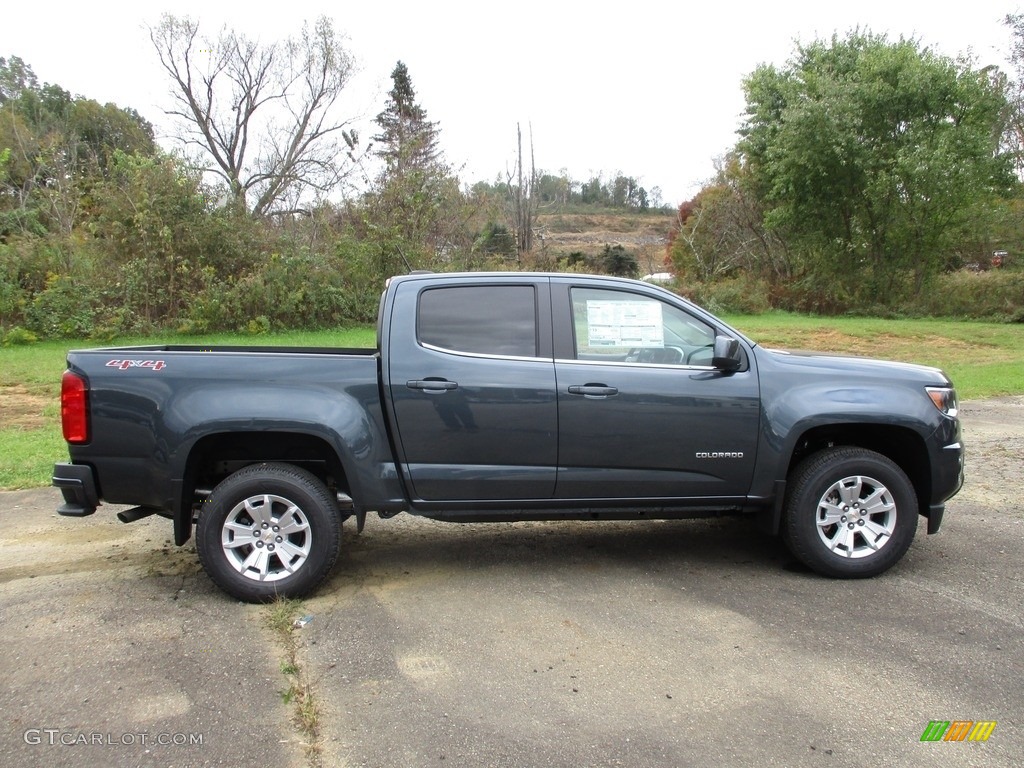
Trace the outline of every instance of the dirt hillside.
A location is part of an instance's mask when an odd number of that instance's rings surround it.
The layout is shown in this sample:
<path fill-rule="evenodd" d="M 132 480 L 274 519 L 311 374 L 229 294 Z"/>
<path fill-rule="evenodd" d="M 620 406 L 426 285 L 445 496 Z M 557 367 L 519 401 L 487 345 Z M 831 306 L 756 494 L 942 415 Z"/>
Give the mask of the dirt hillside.
<path fill-rule="evenodd" d="M 541 213 L 538 217 L 538 237 L 543 249 L 556 258 L 576 252 L 589 256 L 599 255 L 606 245 L 620 245 L 636 257 L 644 273 L 663 271 L 663 264 L 670 230 L 675 221 L 675 213 L 657 212 L 638 213 Z"/>

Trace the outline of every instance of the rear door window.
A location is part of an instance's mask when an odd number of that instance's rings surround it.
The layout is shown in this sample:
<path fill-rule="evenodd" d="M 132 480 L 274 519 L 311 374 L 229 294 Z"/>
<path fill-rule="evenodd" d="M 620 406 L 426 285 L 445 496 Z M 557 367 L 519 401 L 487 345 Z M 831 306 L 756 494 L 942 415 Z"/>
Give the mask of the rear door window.
<path fill-rule="evenodd" d="M 420 295 L 417 326 L 418 339 L 421 344 L 447 351 L 494 356 L 525 357 L 536 357 L 538 353 L 537 299 L 534 286 L 475 286 L 447 287 L 426 290 Z"/>

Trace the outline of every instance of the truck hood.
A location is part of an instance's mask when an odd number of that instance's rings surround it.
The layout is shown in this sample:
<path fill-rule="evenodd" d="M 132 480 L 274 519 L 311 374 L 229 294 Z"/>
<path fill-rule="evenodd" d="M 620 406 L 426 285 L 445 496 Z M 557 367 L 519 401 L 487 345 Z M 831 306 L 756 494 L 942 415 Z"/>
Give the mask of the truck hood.
<path fill-rule="evenodd" d="M 867 376 L 917 382 L 939 386 L 951 386 L 951 382 L 944 372 L 938 368 L 916 364 L 809 351 L 771 349 L 759 345 L 760 350 L 770 356 L 776 364 L 782 367 L 804 368 L 837 375 L 858 376 Z"/>

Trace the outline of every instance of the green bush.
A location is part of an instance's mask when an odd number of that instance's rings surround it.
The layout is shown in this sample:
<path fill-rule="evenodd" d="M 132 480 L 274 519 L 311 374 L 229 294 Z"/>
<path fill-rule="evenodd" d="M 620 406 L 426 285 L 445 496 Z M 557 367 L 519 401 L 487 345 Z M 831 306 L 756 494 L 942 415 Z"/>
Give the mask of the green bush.
<path fill-rule="evenodd" d="M 86 338 L 92 335 L 95 327 L 98 297 L 95 291 L 89 286 L 77 283 L 71 277 L 52 274 L 48 277 L 45 290 L 35 296 L 25 313 L 28 328 L 45 338 Z"/>
<path fill-rule="evenodd" d="M 510 232 L 506 226 L 492 222 L 488 222 L 483 231 L 476 237 L 473 247 L 474 251 L 487 255 L 495 255 L 509 257 L 515 256 L 516 250 L 516 243 L 514 235 Z"/>
<path fill-rule="evenodd" d="M 0 273 L 0 326 L 9 323 L 20 321 L 22 316 L 24 306 L 27 301 L 27 293 L 18 285 L 17 280 Z"/>
<path fill-rule="evenodd" d="M 33 302 L 34 297 L 48 288 L 48 281 L 63 270 L 65 260 L 53 238 L 30 235 L 17 235 L 0 245 L 0 326 L 31 325 L 27 313 Z"/>
<path fill-rule="evenodd" d="M 688 286 L 689 290 L 680 291 L 713 313 L 748 314 L 760 314 L 772 308 L 769 296 L 769 286 L 763 281 L 747 275 L 739 276 L 707 283 L 696 283 Z"/>
<path fill-rule="evenodd" d="M 321 254 L 301 252 L 297 254 L 275 253 L 236 280 L 223 285 L 215 294 L 204 297 L 207 322 L 250 333 L 268 332 L 272 329 L 334 327 L 348 321 L 346 283 L 340 266 Z"/>
<path fill-rule="evenodd" d="M 600 258 L 601 267 L 609 274 L 619 276 L 636 278 L 639 273 L 639 265 L 635 256 L 627 251 L 623 246 L 606 244 Z"/>
<path fill-rule="evenodd" d="M 269 334 L 271 329 L 271 324 L 269 319 L 264 315 L 260 315 L 248 321 L 244 328 L 238 329 L 250 336 L 260 336 Z"/>
<path fill-rule="evenodd" d="M 912 306 L 919 315 L 995 320 L 1006 322 L 1024 322 L 1024 272 L 1006 269 L 994 270 L 976 272 L 964 270 L 939 276 L 932 281 L 917 297 Z"/>
<path fill-rule="evenodd" d="M 37 335 L 26 329 L 19 326 L 15 326 L 9 330 L 3 339 L 3 346 L 7 347 L 16 346 L 24 346 L 34 344 L 38 342 Z"/>

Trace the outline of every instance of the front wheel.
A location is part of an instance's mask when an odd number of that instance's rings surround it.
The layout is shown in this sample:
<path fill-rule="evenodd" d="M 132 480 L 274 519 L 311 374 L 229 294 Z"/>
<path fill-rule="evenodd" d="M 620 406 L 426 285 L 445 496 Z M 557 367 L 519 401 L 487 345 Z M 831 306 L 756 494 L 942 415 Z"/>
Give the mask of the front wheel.
<path fill-rule="evenodd" d="M 797 467 L 790 481 L 782 530 L 784 542 L 795 557 L 820 575 L 843 578 L 861 578 L 875 576 L 887 570 L 900 560 L 911 544 L 917 528 L 918 504 L 914 487 L 900 467 L 887 457 L 869 450 L 852 447 L 827 449 L 811 456 Z"/>
<path fill-rule="evenodd" d="M 285 464 L 257 464 L 243 468 L 218 484 L 201 510 L 196 529 L 196 547 L 201 562 L 208 575 L 225 592 L 245 602 L 264 602 L 280 597 L 294 598 L 307 594 L 323 581 L 336 561 L 341 537 L 341 517 L 328 489 L 317 477 L 300 468 Z"/>

